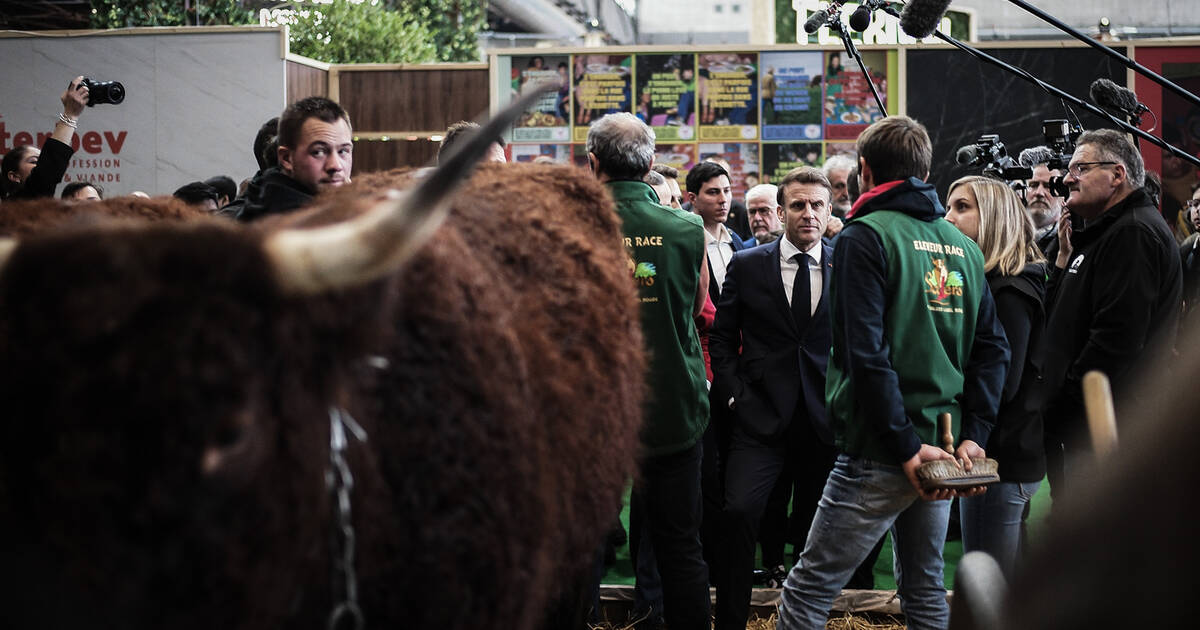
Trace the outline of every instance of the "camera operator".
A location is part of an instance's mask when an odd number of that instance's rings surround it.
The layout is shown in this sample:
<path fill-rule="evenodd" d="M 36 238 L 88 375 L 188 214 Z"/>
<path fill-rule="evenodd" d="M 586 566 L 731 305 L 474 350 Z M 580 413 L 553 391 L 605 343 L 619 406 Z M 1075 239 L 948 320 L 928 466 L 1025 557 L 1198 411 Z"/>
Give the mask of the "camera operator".
<path fill-rule="evenodd" d="M 1051 178 L 1062 175 L 1058 169 L 1049 169 L 1046 163 L 1032 165 L 1033 177 L 1027 180 L 1024 198 L 1026 209 L 1036 228 L 1035 240 L 1039 249 L 1045 254 L 1057 239 L 1057 223 L 1062 211 L 1063 199 L 1052 194 L 1050 186 Z"/>
<path fill-rule="evenodd" d="M 15 148 L 5 155 L 0 166 L 2 171 L 3 199 L 24 199 L 54 196 L 56 186 L 61 182 L 74 151 L 71 146 L 71 141 L 77 127 L 78 118 L 89 100 L 89 89 L 83 82 L 84 76 L 78 76 L 71 81 L 68 88 L 60 97 L 64 109 L 57 120 L 52 134 L 39 149 L 31 145 L 24 145 Z"/>

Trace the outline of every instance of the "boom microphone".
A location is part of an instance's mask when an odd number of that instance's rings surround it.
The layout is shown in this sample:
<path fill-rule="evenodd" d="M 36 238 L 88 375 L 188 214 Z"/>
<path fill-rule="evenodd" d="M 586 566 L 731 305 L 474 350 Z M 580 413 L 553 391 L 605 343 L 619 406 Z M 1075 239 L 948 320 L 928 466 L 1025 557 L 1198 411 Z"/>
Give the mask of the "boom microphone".
<path fill-rule="evenodd" d="M 959 148 L 956 154 L 956 163 L 960 165 L 967 165 L 969 166 L 981 164 L 986 160 L 987 154 L 977 145 L 969 145 Z"/>
<path fill-rule="evenodd" d="M 814 33 L 822 27 L 829 19 L 832 10 L 836 11 L 837 7 L 832 4 L 823 9 L 816 11 L 806 22 L 804 26 L 805 32 L 810 34 Z"/>
<path fill-rule="evenodd" d="M 887 8 L 887 0 L 861 0 L 861 4 L 854 10 L 849 19 L 849 24 L 856 32 L 864 32 L 870 25 L 874 11 Z"/>
<path fill-rule="evenodd" d="M 951 0 L 909 0 L 902 12 L 900 18 L 900 24 L 903 31 L 907 34 L 917 39 L 923 39 L 933 34 L 936 30 L 943 16 L 949 8 Z"/>
<path fill-rule="evenodd" d="M 872 9 L 865 3 L 860 5 L 854 10 L 849 19 L 849 24 L 851 28 L 857 32 L 864 32 L 869 26 L 872 19 Z"/>
<path fill-rule="evenodd" d="M 1092 83 L 1089 90 L 1089 96 L 1096 105 L 1118 117 L 1140 120 L 1140 114 L 1150 110 L 1147 106 L 1139 102 L 1134 92 L 1118 85 L 1108 79 L 1101 78 Z"/>

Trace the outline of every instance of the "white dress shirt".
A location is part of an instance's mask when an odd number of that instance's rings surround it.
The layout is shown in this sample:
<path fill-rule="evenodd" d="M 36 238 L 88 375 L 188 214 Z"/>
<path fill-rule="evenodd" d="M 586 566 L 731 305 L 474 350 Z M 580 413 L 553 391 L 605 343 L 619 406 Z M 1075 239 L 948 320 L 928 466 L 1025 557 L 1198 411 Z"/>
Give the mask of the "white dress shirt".
<path fill-rule="evenodd" d="M 823 249 L 822 241 L 819 240 L 805 252 L 808 256 L 808 270 L 810 283 L 810 315 L 814 314 L 820 299 L 823 287 L 822 258 Z M 791 304 L 793 286 L 799 266 L 793 257 L 802 251 L 789 241 L 785 235 L 780 238 L 780 269 L 782 282 L 789 305 Z"/>
<path fill-rule="evenodd" d="M 733 256 L 732 241 L 732 236 L 724 224 L 718 224 L 718 236 L 714 237 L 706 227 L 704 231 L 706 236 L 706 246 L 709 265 L 717 284 L 718 294 L 724 282 L 729 262 Z"/>

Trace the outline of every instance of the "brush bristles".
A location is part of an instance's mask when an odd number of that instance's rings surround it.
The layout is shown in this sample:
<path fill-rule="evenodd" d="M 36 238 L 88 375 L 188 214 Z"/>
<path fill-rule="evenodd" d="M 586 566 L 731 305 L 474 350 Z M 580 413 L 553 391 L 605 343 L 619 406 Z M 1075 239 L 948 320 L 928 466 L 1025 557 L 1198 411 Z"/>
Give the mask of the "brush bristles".
<path fill-rule="evenodd" d="M 967 471 L 959 467 L 956 460 L 938 460 L 925 463 L 918 467 L 916 473 L 924 488 L 958 488 L 988 485 L 999 481 L 998 471 L 999 465 L 997 461 L 991 458 L 972 461 L 972 469 Z"/>

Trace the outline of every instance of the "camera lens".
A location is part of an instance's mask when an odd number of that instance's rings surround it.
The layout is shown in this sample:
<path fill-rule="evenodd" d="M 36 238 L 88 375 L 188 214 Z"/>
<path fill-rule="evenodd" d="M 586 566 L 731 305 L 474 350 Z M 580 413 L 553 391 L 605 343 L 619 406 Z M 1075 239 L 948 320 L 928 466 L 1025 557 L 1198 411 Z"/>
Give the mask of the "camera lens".
<path fill-rule="evenodd" d="M 102 82 L 98 82 L 85 78 L 81 83 L 89 89 L 89 97 L 88 106 L 93 106 L 99 104 L 118 104 L 124 101 L 125 95 L 125 90 L 122 84 L 116 81 Z"/>

